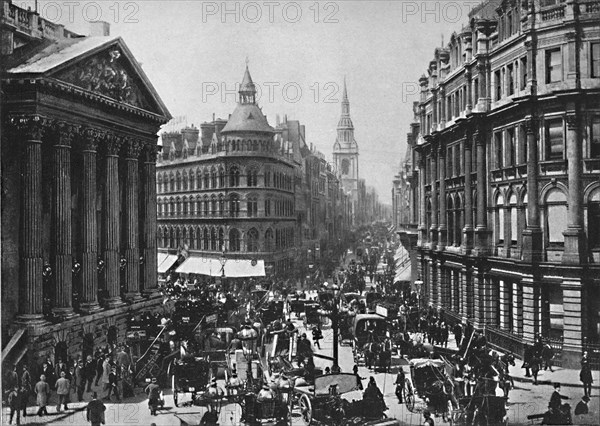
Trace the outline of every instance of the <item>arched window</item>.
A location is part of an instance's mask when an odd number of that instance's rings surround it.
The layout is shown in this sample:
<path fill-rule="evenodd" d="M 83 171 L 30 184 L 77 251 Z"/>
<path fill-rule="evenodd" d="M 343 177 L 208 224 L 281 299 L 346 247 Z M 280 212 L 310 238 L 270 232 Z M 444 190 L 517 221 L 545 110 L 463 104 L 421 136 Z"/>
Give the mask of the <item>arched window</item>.
<path fill-rule="evenodd" d="M 239 252 L 240 250 L 240 234 L 238 230 L 236 229 L 231 229 L 229 233 L 229 251 L 235 252 Z"/>
<path fill-rule="evenodd" d="M 210 241 L 210 250 L 212 251 L 216 251 L 217 249 L 217 232 L 215 228 L 212 228 L 211 230 Z"/>
<path fill-rule="evenodd" d="M 224 232 L 223 228 L 219 228 L 218 235 L 218 245 L 217 250 L 222 251 L 225 249 L 224 244 Z"/>
<path fill-rule="evenodd" d="M 211 188 L 217 188 L 217 172 L 216 168 L 213 167 L 211 170 Z"/>
<path fill-rule="evenodd" d="M 447 244 L 451 246 L 455 244 L 454 238 L 455 236 L 455 229 L 454 216 L 455 212 L 454 209 L 454 205 L 452 197 L 448 197 L 447 202 L 447 229 L 448 227 L 447 236 Z"/>
<path fill-rule="evenodd" d="M 215 195 L 212 195 L 211 198 L 211 214 L 212 216 L 216 216 L 217 214 L 217 199 Z"/>
<path fill-rule="evenodd" d="M 225 187 L 225 171 L 222 165 L 219 169 L 218 179 L 219 183 L 219 187 L 221 188 Z"/>
<path fill-rule="evenodd" d="M 273 230 L 269 228 L 265 233 L 265 244 L 264 242 L 265 250 L 266 252 L 270 252 L 273 251 L 274 246 L 273 235 Z"/>
<path fill-rule="evenodd" d="M 158 174 L 157 181 L 157 187 L 156 189 L 157 193 L 162 193 L 163 187 L 163 183 L 162 174 Z"/>
<path fill-rule="evenodd" d="M 203 201 L 203 213 L 204 217 L 208 217 L 210 213 L 210 209 L 208 196 L 205 195 Z"/>
<path fill-rule="evenodd" d="M 189 189 L 192 190 L 196 189 L 195 176 L 195 175 L 194 171 L 190 171 L 189 178 Z"/>
<path fill-rule="evenodd" d="M 235 194 L 234 194 L 230 196 L 229 207 L 230 213 L 230 217 L 238 217 L 239 215 L 240 207 L 240 203 L 239 196 Z"/>
<path fill-rule="evenodd" d="M 429 230 L 432 224 L 432 211 L 431 200 L 427 198 L 426 213 L 426 221 L 425 225 L 426 227 L 425 231 L 427 236 L 429 236 Z"/>
<path fill-rule="evenodd" d="M 258 173 L 256 169 L 252 168 L 247 170 L 247 186 L 252 187 L 254 187 L 258 186 Z"/>
<path fill-rule="evenodd" d="M 187 197 L 183 197 L 183 201 L 182 203 L 183 209 L 182 214 L 184 215 L 188 215 L 188 202 Z"/>
<path fill-rule="evenodd" d="M 341 165 L 341 171 L 343 175 L 348 175 L 350 170 L 350 161 L 347 159 L 343 159 Z"/>
<path fill-rule="evenodd" d="M 564 238 L 563 233 L 567 228 L 567 206 L 565 194 L 558 188 L 552 188 L 547 194 L 545 200 L 545 216 L 546 242 L 551 245 L 555 244 L 564 245 Z"/>
<path fill-rule="evenodd" d="M 209 250 L 209 243 L 210 239 L 209 236 L 209 232 L 207 228 L 204 228 L 203 233 L 203 245 L 202 249 L 205 250 Z"/>
<path fill-rule="evenodd" d="M 223 194 L 219 194 L 218 199 L 218 212 L 220 217 L 223 217 L 224 215 L 224 207 L 225 201 L 224 203 L 224 198 Z"/>
<path fill-rule="evenodd" d="M 177 172 L 176 179 L 176 190 L 179 191 L 181 190 L 181 183 L 182 179 L 181 174 L 180 172 Z"/>
<path fill-rule="evenodd" d="M 504 199 L 502 195 L 498 194 L 495 205 L 495 212 L 494 235 L 496 244 L 503 244 L 504 242 L 505 223 L 504 206 Z"/>
<path fill-rule="evenodd" d="M 259 250 L 259 246 L 258 242 L 259 236 L 258 232 L 255 228 L 251 228 L 247 233 L 247 251 L 250 252 L 258 252 Z"/>
<path fill-rule="evenodd" d="M 600 248 L 600 187 L 591 193 L 588 199 L 587 204 L 588 232 L 588 245 L 590 249 L 595 249 Z"/>
<path fill-rule="evenodd" d="M 170 176 L 170 191 L 173 192 L 176 190 L 175 177 L 174 173 L 173 175 L 172 173 Z"/>
<path fill-rule="evenodd" d="M 188 176 L 187 171 L 184 171 L 182 177 L 182 190 L 186 191 L 187 189 L 188 191 Z"/>
<path fill-rule="evenodd" d="M 258 202 L 256 196 L 249 196 L 247 200 L 247 216 L 250 217 L 257 217 L 258 215 Z"/>
<path fill-rule="evenodd" d="M 179 197 L 177 197 L 175 203 L 176 201 L 176 208 L 177 208 L 176 212 L 176 216 L 180 216 L 182 213 L 182 205 L 181 201 Z"/>
<path fill-rule="evenodd" d="M 513 192 L 509 198 L 509 206 L 510 228 L 510 237 L 511 245 L 516 245 L 519 233 L 518 230 L 518 220 L 517 201 L 517 197 Z"/>
<path fill-rule="evenodd" d="M 229 186 L 232 187 L 238 187 L 240 182 L 239 180 L 240 172 L 238 167 L 233 165 L 230 169 L 230 181 Z"/>
<path fill-rule="evenodd" d="M 202 189 L 203 183 L 203 178 L 202 171 L 199 169 L 197 169 L 196 174 L 196 189 Z"/>
<path fill-rule="evenodd" d="M 204 189 L 209 189 L 210 187 L 210 175 L 209 171 L 205 171 L 203 175 L 204 177 Z"/>

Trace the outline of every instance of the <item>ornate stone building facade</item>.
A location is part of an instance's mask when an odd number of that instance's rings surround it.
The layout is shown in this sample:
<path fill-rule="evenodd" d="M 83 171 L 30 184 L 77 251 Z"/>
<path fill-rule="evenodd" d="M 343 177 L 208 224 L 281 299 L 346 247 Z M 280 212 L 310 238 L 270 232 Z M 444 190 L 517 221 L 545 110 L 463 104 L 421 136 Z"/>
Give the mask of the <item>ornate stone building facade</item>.
<path fill-rule="evenodd" d="M 155 165 L 157 150 L 156 131 L 171 117 L 126 44 L 119 37 L 81 37 L 43 19 L 37 13 L 21 9 L 3 0 L 2 4 L 2 152 L 2 334 L 7 344 L 3 352 L 3 362 L 39 362 L 47 356 L 67 357 L 83 351 L 89 353 L 95 345 L 106 344 L 108 339 L 123 339 L 127 314 L 138 309 L 150 309 L 161 302 L 156 297 L 156 198 Z"/>
<path fill-rule="evenodd" d="M 219 258 L 224 252 L 227 259 L 262 260 L 276 272 L 282 272 L 293 268 L 297 235 L 294 199 L 296 165 L 290 144 L 283 142 L 280 134 L 270 125 L 255 101 L 256 89 L 247 68 L 239 92 L 239 103 L 228 120 L 216 120 L 201 125 L 201 133 L 193 128 L 162 136 L 164 149 L 162 158 L 157 167 L 158 193 L 159 245 L 170 250 L 184 249 L 192 255 Z"/>
<path fill-rule="evenodd" d="M 561 349 L 560 364 L 576 367 L 583 347 L 600 341 L 600 286 L 598 265 L 600 258 L 600 32 L 597 25 L 598 1 L 531 1 L 489 0 L 471 12 L 469 25 L 451 36 L 449 45 L 437 49 L 420 83 L 422 91 L 413 132 L 409 133 L 409 145 L 413 151 L 412 174 L 418 184 L 416 193 L 407 194 L 412 200 L 410 218 L 419 220 L 400 227 L 407 238 L 414 233 L 414 225 L 418 225 L 417 253 L 420 273 L 429 303 L 443 309 L 454 321 L 468 320 L 485 332 L 490 344 L 522 354 L 524 343 L 531 343 L 539 334 Z M 415 238 L 403 239 L 408 246 Z"/>

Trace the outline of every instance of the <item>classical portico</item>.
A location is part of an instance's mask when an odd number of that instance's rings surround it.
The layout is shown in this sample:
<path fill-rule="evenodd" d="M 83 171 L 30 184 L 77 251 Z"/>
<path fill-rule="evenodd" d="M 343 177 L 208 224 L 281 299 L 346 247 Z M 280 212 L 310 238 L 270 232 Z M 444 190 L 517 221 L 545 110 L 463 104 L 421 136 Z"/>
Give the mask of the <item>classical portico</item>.
<path fill-rule="evenodd" d="M 11 184 L 4 184 L 4 206 L 2 226 L 3 241 L 9 249 L 3 252 L 3 279 L 15 285 L 3 291 L 3 320 L 27 329 L 31 353 L 48 350 L 47 341 L 39 337 L 58 330 L 70 345 L 80 339 L 81 317 L 101 328 L 109 317 L 116 328 L 124 327 L 127 312 L 159 302 L 157 298 L 156 237 L 156 183 L 157 131 L 171 116 L 121 38 L 89 37 L 56 41 L 37 51 L 27 60 L 16 62 L 9 56 L 3 76 L 3 122 L 8 130 L 2 141 L 2 165 Z"/>

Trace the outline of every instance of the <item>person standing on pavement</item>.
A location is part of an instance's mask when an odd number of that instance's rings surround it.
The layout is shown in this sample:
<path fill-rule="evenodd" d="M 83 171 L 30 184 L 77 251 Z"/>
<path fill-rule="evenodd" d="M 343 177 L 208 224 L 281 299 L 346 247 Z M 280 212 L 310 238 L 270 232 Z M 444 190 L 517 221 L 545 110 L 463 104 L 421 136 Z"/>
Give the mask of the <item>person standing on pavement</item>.
<path fill-rule="evenodd" d="M 96 360 L 96 369 L 95 386 L 99 386 L 99 383 L 103 377 L 104 371 L 104 366 L 105 358 L 102 353 L 103 352 L 99 351 Z"/>
<path fill-rule="evenodd" d="M 85 370 L 84 365 L 82 360 L 80 360 L 74 370 L 73 379 L 73 384 L 77 393 L 77 397 L 79 402 L 83 402 L 83 395 L 85 388 L 86 381 L 85 374 Z"/>
<path fill-rule="evenodd" d="M 110 394 L 111 396 L 112 391 L 110 383 L 109 378 L 111 372 L 110 355 L 106 355 L 103 362 L 102 367 L 101 380 L 104 392 L 107 392 L 104 399 L 110 399 Z"/>
<path fill-rule="evenodd" d="M 86 417 L 87 421 L 91 423 L 91 426 L 100 426 L 101 424 L 105 424 L 105 413 L 106 407 L 102 401 L 97 398 L 97 393 L 93 392 L 92 396 L 92 400 L 88 405 L 86 409 Z"/>
<path fill-rule="evenodd" d="M 18 387 L 16 386 L 9 391 L 7 399 L 8 399 L 8 404 L 10 412 L 9 417 L 9 424 L 12 424 L 13 418 L 16 413 L 16 424 L 19 425 L 20 423 L 21 394 Z"/>
<path fill-rule="evenodd" d="M 455 336 L 456 345 L 460 350 L 461 345 L 463 330 L 462 326 L 461 324 L 457 322 L 453 329 L 454 336 Z"/>
<path fill-rule="evenodd" d="M 584 396 L 591 397 L 593 378 L 591 368 L 589 363 L 582 363 L 582 368 L 580 372 L 580 380 L 583 384 L 584 392 Z"/>
<path fill-rule="evenodd" d="M 67 401 L 69 395 L 70 389 L 70 381 L 66 377 L 66 372 L 62 371 L 60 373 L 60 378 L 56 382 L 55 386 L 58 398 L 57 407 L 58 414 L 61 410 L 61 405 L 64 406 L 64 410 L 68 410 Z"/>
<path fill-rule="evenodd" d="M 83 376 L 85 380 L 86 385 L 86 392 L 92 392 L 91 386 L 94 381 L 94 377 L 96 373 L 96 363 L 93 359 L 91 355 L 88 355 L 85 362 L 83 370 Z"/>
<path fill-rule="evenodd" d="M 117 374 L 117 370 L 116 367 L 112 367 L 111 371 L 109 374 L 109 385 L 107 399 L 110 400 L 111 390 L 116 397 L 119 402 L 121 401 L 118 385 L 119 378 Z"/>
<path fill-rule="evenodd" d="M 319 350 L 321 349 L 320 345 L 319 340 L 323 338 L 321 329 L 320 329 L 319 325 L 315 325 L 312 330 L 313 342 L 316 348 L 317 346 Z"/>
<path fill-rule="evenodd" d="M 402 367 L 400 367 L 399 371 L 396 378 L 395 385 L 396 385 L 395 392 L 396 395 L 400 404 L 404 403 L 403 402 L 402 397 L 405 381 L 405 374 Z"/>
<path fill-rule="evenodd" d="M 40 377 L 40 381 L 35 385 L 34 390 L 37 397 L 36 400 L 38 406 L 38 410 L 37 415 L 40 416 L 45 415 L 49 415 L 46 408 L 51 390 L 49 385 L 46 381 L 46 376 L 42 374 Z"/>

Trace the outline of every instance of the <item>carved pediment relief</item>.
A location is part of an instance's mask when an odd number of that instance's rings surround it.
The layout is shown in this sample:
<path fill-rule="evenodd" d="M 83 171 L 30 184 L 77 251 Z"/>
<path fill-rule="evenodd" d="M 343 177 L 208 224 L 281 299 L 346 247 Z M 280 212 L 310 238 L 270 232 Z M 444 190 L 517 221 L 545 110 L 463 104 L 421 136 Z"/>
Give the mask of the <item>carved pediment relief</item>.
<path fill-rule="evenodd" d="M 69 83 L 89 91 L 104 95 L 117 101 L 149 111 L 154 111 L 158 110 L 149 100 L 148 96 L 138 82 L 128 59 L 117 45 L 109 48 L 79 62 L 53 76 L 59 80 Z"/>

